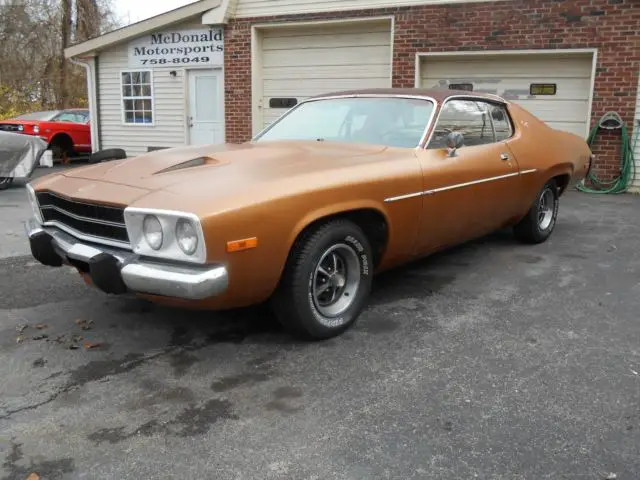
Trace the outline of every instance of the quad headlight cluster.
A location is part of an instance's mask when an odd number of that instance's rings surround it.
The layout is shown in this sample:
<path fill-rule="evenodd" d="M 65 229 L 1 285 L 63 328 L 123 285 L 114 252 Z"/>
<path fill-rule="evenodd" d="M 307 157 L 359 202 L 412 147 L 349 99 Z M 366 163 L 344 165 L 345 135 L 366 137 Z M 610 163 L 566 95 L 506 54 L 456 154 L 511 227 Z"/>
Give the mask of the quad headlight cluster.
<path fill-rule="evenodd" d="M 206 259 L 206 252 L 201 224 L 197 216 L 181 212 L 142 209 L 136 208 L 125 208 L 125 221 L 132 248 L 138 254 L 147 256 L 199 263 L 204 263 Z"/>

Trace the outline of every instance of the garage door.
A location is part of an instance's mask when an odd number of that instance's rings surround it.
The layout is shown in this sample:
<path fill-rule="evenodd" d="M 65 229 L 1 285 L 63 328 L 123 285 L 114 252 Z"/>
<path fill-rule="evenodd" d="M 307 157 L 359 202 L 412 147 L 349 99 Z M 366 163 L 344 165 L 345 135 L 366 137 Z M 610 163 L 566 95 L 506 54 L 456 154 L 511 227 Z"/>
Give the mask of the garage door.
<path fill-rule="evenodd" d="M 475 91 L 496 94 L 521 105 L 553 128 L 570 132 L 586 137 L 588 123 L 592 68 L 592 54 L 561 54 L 483 55 L 475 56 L 471 55 L 422 57 L 421 66 L 421 83 L 423 87 L 471 88 Z"/>
<path fill-rule="evenodd" d="M 391 44 L 390 21 L 362 22 L 346 24 L 269 29 L 262 31 L 262 72 L 260 82 L 262 100 L 259 106 L 262 113 L 262 127 L 267 125 L 284 113 L 288 107 L 287 99 L 301 100 L 316 95 L 338 90 L 391 87 Z"/>

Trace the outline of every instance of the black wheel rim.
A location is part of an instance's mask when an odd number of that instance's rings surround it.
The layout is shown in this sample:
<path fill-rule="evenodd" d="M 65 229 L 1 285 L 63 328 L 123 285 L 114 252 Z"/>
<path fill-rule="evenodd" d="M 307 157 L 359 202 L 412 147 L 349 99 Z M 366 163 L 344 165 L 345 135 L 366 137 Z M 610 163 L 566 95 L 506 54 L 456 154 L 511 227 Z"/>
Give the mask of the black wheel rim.
<path fill-rule="evenodd" d="M 360 285 L 361 277 L 360 260 L 356 252 L 349 246 L 345 244 L 337 244 L 327 249 L 321 256 L 314 270 L 311 287 L 311 295 L 316 308 L 324 317 L 336 317 L 345 312 L 354 302 Z"/>

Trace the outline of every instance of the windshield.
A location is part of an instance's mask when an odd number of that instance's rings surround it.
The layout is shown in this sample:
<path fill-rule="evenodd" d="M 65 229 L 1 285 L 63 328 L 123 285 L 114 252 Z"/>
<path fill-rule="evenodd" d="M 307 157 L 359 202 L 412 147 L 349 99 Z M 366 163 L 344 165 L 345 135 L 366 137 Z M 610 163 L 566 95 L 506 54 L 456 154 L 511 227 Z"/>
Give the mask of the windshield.
<path fill-rule="evenodd" d="M 372 97 L 340 98 L 312 101 L 303 103 L 275 122 L 272 126 L 256 139 L 256 141 L 295 140 L 310 140 L 383 145 L 394 147 L 415 148 L 419 144 L 435 105 L 430 100 L 393 97 L 378 98 Z"/>
<path fill-rule="evenodd" d="M 85 123 L 87 123 L 88 119 L 88 112 L 82 111 L 65 111 L 53 118 L 53 121 L 60 122 Z"/>
<path fill-rule="evenodd" d="M 25 114 L 15 117 L 16 120 L 32 120 L 47 121 L 52 119 L 55 115 L 59 113 L 59 111 L 50 111 L 36 112 Z"/>

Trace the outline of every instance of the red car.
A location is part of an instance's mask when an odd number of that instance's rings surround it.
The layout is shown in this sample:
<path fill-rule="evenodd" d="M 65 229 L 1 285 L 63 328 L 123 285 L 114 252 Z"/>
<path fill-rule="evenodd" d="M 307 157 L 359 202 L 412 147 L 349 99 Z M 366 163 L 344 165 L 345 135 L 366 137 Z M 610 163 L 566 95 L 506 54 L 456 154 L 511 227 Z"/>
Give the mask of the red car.
<path fill-rule="evenodd" d="M 91 142 L 89 121 L 90 117 L 88 109 L 68 109 L 63 110 L 39 112 L 22 115 L 11 119 L 0 121 L 0 131 L 5 131 L 37 136 L 44 140 L 52 151 L 55 159 L 60 159 L 66 163 L 70 157 L 91 153 Z"/>

